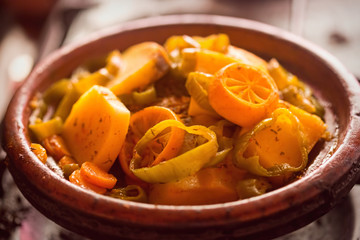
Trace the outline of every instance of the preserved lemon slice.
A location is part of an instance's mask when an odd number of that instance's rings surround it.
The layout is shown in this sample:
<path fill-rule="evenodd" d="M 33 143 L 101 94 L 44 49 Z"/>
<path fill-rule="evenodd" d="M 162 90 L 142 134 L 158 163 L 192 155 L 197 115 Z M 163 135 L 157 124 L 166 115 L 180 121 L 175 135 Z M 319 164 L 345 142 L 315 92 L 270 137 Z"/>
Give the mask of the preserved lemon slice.
<path fill-rule="evenodd" d="M 210 104 L 217 113 L 228 120 L 238 125 L 245 127 L 251 126 L 256 124 L 275 109 L 278 102 L 279 97 L 276 85 L 272 78 L 265 72 L 255 67 L 239 63 L 234 63 L 225 67 L 216 73 L 214 79 L 209 85 L 208 91 Z"/>

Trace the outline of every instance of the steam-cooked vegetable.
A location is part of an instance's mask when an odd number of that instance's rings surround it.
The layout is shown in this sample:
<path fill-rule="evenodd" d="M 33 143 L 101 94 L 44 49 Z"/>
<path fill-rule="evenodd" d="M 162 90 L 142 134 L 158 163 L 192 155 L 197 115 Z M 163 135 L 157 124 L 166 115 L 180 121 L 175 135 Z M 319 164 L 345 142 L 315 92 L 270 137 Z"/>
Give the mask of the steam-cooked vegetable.
<path fill-rule="evenodd" d="M 106 66 L 91 74 L 87 74 L 83 76 L 79 74 L 76 77 L 74 81 L 64 79 L 60 82 L 56 83 L 47 90 L 44 94 L 45 99 L 52 99 L 50 98 L 54 93 L 56 97 L 51 100 L 57 100 L 59 97 L 61 100 L 54 114 L 55 117 L 60 117 L 64 122 L 69 114 L 73 105 L 79 98 L 83 94 L 90 89 L 93 85 L 98 85 L 102 86 L 107 84 L 121 70 L 122 65 L 121 54 L 116 50 L 109 54 L 107 61 Z"/>
<path fill-rule="evenodd" d="M 269 61 L 268 68 L 269 72 L 275 81 L 282 95 L 284 100 L 310 113 L 314 113 L 321 117 L 323 116 L 324 112 L 323 108 L 314 97 L 312 92 L 310 88 L 302 82 L 294 75 L 290 73 L 280 65 L 276 59 L 272 59 Z"/>
<path fill-rule="evenodd" d="M 63 79 L 59 81 L 54 83 L 51 87 L 46 90 L 43 95 L 43 98 L 46 103 L 58 103 L 63 97 L 70 89 L 72 87 L 70 82 L 69 79 Z"/>
<path fill-rule="evenodd" d="M 161 183 L 175 181 L 193 174 L 195 173 L 205 166 L 217 152 L 218 146 L 215 133 L 206 127 L 200 126 L 193 126 L 187 127 L 180 122 L 175 120 L 164 120 L 148 130 L 135 146 L 133 158 L 130 163 L 130 168 L 134 175 L 146 182 L 153 183 Z M 197 138 L 201 137 L 200 142 L 207 141 L 192 149 L 173 158 L 151 167 L 143 167 L 142 163 L 147 145 L 163 131 L 169 127 L 176 127 L 186 131 L 188 134 L 194 134 Z"/>
<path fill-rule="evenodd" d="M 240 199 L 244 199 L 252 197 L 261 195 L 267 192 L 268 191 L 273 187 L 271 185 L 266 179 L 262 178 L 248 178 L 250 179 L 246 179 L 239 181 L 236 187 Z"/>
<path fill-rule="evenodd" d="M 229 46 L 228 51 L 226 55 L 235 59 L 244 64 L 256 67 L 265 72 L 267 72 L 267 66 L 268 64 L 263 59 L 252 53 L 244 49 L 233 46 Z"/>
<path fill-rule="evenodd" d="M 211 81 L 213 81 L 213 76 L 209 74 L 207 74 L 200 72 L 192 72 L 188 75 L 187 80 L 185 85 L 189 93 L 192 98 L 199 106 L 205 110 L 210 112 L 212 114 L 216 114 L 216 113 L 209 103 L 208 94 L 208 87 Z"/>
<path fill-rule="evenodd" d="M 69 177 L 69 181 L 74 184 L 75 184 L 85 189 L 96 192 L 96 193 L 103 194 L 106 192 L 106 188 L 100 187 L 93 184 L 87 181 L 83 176 L 80 171 L 80 169 L 76 169 Z"/>
<path fill-rule="evenodd" d="M 223 53 L 225 54 L 228 50 L 230 43 L 229 37 L 225 34 L 215 34 L 205 37 L 195 36 L 191 37 L 186 35 L 179 36 L 181 35 L 169 37 L 166 41 L 164 45 L 165 48 L 172 60 L 176 62 L 180 61 L 181 55 L 181 51 L 186 48 L 205 49 L 217 52 Z"/>
<path fill-rule="evenodd" d="M 143 106 L 148 106 L 155 102 L 157 99 L 156 90 L 154 86 L 152 85 L 146 89 L 145 90 L 140 92 L 136 91 L 132 92 L 132 98 L 134 99 L 135 103 L 140 105 Z"/>
<path fill-rule="evenodd" d="M 225 129 L 227 126 L 231 126 L 233 125 L 229 122 L 225 120 L 220 120 L 215 124 L 209 127 L 209 129 L 215 132 L 218 143 L 218 151 L 214 157 L 204 166 L 208 167 L 213 166 L 219 163 L 225 159 L 225 158 L 230 152 L 233 148 L 233 143 L 234 145 L 233 138 L 230 136 L 226 136 Z"/>
<path fill-rule="evenodd" d="M 170 67 L 170 63 L 167 54 L 162 46 L 154 42 L 145 42 L 133 46 L 128 49 L 122 54 L 123 68 L 114 79 L 106 85 L 117 95 L 126 94 L 138 89 L 144 89 L 148 84 L 152 83 L 160 78 L 166 74 Z"/>
<path fill-rule="evenodd" d="M 178 205 L 195 205 L 212 204 L 233 201 L 237 200 L 238 196 L 236 191 L 234 178 L 226 168 L 207 168 L 197 172 L 193 175 L 180 179 L 179 181 L 162 184 L 158 183 L 151 186 L 149 197 L 149 202 L 155 204 Z"/>
<path fill-rule="evenodd" d="M 56 117 L 48 121 L 36 123 L 29 125 L 30 130 L 35 134 L 36 138 L 40 141 L 55 134 L 59 134 L 62 132 L 63 128 L 63 122 L 61 118 L 57 117 Z"/>
<path fill-rule="evenodd" d="M 277 88 L 272 78 L 266 73 L 252 66 L 238 63 L 234 63 L 228 65 L 217 72 L 213 80 L 209 85 L 208 90 L 210 104 L 219 115 L 232 122 L 241 126 L 246 127 L 254 125 L 275 109 L 279 98 Z"/>
<path fill-rule="evenodd" d="M 59 160 L 58 164 L 61 169 L 62 169 L 64 177 L 67 179 L 68 179 L 71 174 L 76 170 L 80 169 L 79 164 L 77 164 L 75 160 L 71 157 L 66 155 Z"/>
<path fill-rule="evenodd" d="M 325 132 L 327 127 L 325 123 L 321 120 L 321 118 L 314 114 L 311 114 L 295 106 L 284 101 L 279 101 L 279 107 L 282 108 L 286 108 L 290 110 L 298 119 L 300 122 L 302 126 L 302 131 L 304 134 L 305 141 L 306 147 L 309 153 L 314 146 L 317 142 L 318 142 L 320 138 L 324 137 Z"/>
<path fill-rule="evenodd" d="M 146 193 L 140 186 L 134 185 L 129 185 L 123 188 L 112 189 L 109 195 L 110 196 L 112 197 L 121 199 L 126 200 L 138 202 L 147 202 L 147 197 Z"/>
<path fill-rule="evenodd" d="M 44 146 L 51 156 L 57 161 L 58 161 L 65 156 L 71 156 L 71 155 L 64 141 L 60 136 L 55 134 L 46 138 L 42 141 Z"/>
<path fill-rule="evenodd" d="M 205 49 L 190 48 L 186 48 L 181 51 L 181 61 L 179 64 L 179 68 L 182 73 L 186 76 L 192 72 L 201 72 L 209 74 L 213 74 L 222 68 L 231 63 L 237 62 L 237 59 L 233 58 L 221 53 Z"/>
<path fill-rule="evenodd" d="M 143 137 L 146 132 L 158 123 L 170 119 L 179 121 L 178 116 L 172 111 L 170 109 L 158 106 L 152 106 L 139 111 L 132 115 L 130 119 L 129 132 L 126 143 L 119 156 L 120 163 L 125 173 L 130 177 L 134 178 L 134 174 L 129 169 L 130 162 L 133 157 L 135 144 Z M 147 145 L 146 152 L 143 156 L 142 162 L 142 166 L 146 166 L 149 167 L 170 159 L 176 156 L 180 150 L 184 139 L 184 131 L 176 127 L 171 127 L 159 133 L 157 137 Z"/>
<path fill-rule="evenodd" d="M 42 145 L 35 143 L 31 143 L 30 147 L 31 151 L 35 154 L 42 163 L 46 163 L 47 159 L 47 154 L 46 150 Z"/>
<path fill-rule="evenodd" d="M 128 129 L 130 114 L 128 110 L 116 97 L 108 88 L 98 86 L 94 86 L 81 96 L 79 100 L 75 103 L 69 116 L 64 124 L 62 135 L 72 155 L 76 160 L 80 164 L 87 161 L 95 163 L 102 169 L 106 171 L 110 169 L 121 149 Z"/>
<path fill-rule="evenodd" d="M 112 189 L 115 185 L 117 181 L 116 177 L 111 174 L 108 173 L 100 168 L 95 164 L 91 162 L 85 162 L 81 165 L 80 172 L 80 173 L 84 179 L 90 183 L 91 183 L 97 186 L 109 189 Z"/>
<path fill-rule="evenodd" d="M 235 150 L 236 162 L 240 167 L 249 171 L 254 174 L 261 176 L 277 176 L 289 171 L 299 171 L 305 168 L 308 158 L 307 151 L 303 134 L 300 123 L 296 116 L 288 110 L 284 108 L 280 108 L 273 111 L 271 118 L 263 120 L 251 131 L 240 138 L 237 143 Z"/>

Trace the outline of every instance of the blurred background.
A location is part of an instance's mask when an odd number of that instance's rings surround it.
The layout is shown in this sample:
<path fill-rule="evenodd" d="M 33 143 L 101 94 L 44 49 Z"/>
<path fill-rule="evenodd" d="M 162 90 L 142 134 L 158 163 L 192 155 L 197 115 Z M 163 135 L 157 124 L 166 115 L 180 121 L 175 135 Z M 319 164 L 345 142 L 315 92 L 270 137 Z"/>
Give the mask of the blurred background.
<path fill-rule="evenodd" d="M 30 72 L 37 62 L 59 47 L 84 39 L 95 31 L 131 20 L 152 16 L 173 14 L 192 13 L 225 15 L 255 20 L 290 31 L 320 46 L 338 58 L 356 77 L 360 78 L 360 0 L 254 0 L 250 1 L 242 0 L 135 0 L 128 1 L 124 0 L 0 0 L 0 117 L 2 118 L 9 100 L 16 89 Z M 0 176 L 4 173 L 0 187 L 0 239 L 84 239 L 63 229 L 44 217 L 29 205 L 17 190 L 7 172 L 2 165 Z M 322 218 L 306 227 L 286 236 L 280 239 L 360 239 L 360 189 L 356 186 L 344 203 Z"/>

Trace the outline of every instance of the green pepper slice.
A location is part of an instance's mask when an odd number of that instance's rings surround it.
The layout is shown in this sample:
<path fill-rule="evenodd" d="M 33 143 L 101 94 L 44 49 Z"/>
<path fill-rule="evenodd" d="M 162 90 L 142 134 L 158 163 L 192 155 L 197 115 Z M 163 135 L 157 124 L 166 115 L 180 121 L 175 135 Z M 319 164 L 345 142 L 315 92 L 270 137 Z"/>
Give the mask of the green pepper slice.
<path fill-rule="evenodd" d="M 53 84 L 49 89 L 49 90 L 44 93 L 44 97 L 49 100 L 61 100 L 54 114 L 54 117 L 60 117 L 64 122 L 69 114 L 73 105 L 79 98 L 79 97 L 93 86 L 98 85 L 104 86 L 119 72 L 122 64 L 120 52 L 116 50 L 108 55 L 106 66 L 100 69 L 99 70 L 79 79 L 75 82 L 70 81 L 65 79 Z"/>
<path fill-rule="evenodd" d="M 207 110 L 216 114 L 214 110 L 211 106 L 208 99 L 208 91 L 207 91 L 209 83 L 213 80 L 213 75 L 200 72 L 192 72 L 188 74 L 187 80 L 185 86 L 188 91 L 190 95 L 196 102 L 199 106 Z"/>
<path fill-rule="evenodd" d="M 147 106 L 156 101 L 157 97 L 156 90 L 154 86 L 155 85 L 150 85 L 148 88 L 141 92 L 136 91 L 132 92 L 132 97 L 136 104 L 138 104 L 142 106 Z"/>
<path fill-rule="evenodd" d="M 67 92 L 61 100 L 53 116 L 55 117 L 59 117 L 64 121 L 65 121 L 69 114 L 73 105 L 78 99 L 80 96 L 80 94 L 74 86 L 72 83 L 71 86 Z"/>
<path fill-rule="evenodd" d="M 33 99 L 30 104 L 30 107 L 33 109 L 31 114 L 29 118 L 29 125 L 30 125 L 42 122 L 42 120 L 46 114 L 48 110 L 48 106 L 42 98 L 35 97 L 37 98 L 35 99 Z"/>
<path fill-rule="evenodd" d="M 60 134 L 62 131 L 63 126 L 63 122 L 61 118 L 60 117 L 56 117 L 54 118 L 49 120 L 49 121 L 32 124 L 29 125 L 29 129 L 33 132 L 37 139 L 40 141 L 46 138 L 55 134 Z"/>
<path fill-rule="evenodd" d="M 176 181 L 180 179 L 194 174 L 206 165 L 216 153 L 218 149 L 218 145 L 215 132 L 203 126 L 196 125 L 188 127 L 179 121 L 173 120 L 165 120 L 155 125 L 154 127 L 150 128 L 134 147 L 134 154 L 132 159 L 130 162 L 130 169 L 137 177 L 146 182 L 153 183 L 162 183 Z M 206 142 L 190 150 L 185 152 L 178 156 L 151 167 L 141 167 L 142 156 L 141 156 L 147 145 L 151 141 L 164 130 L 169 127 L 177 127 L 183 129 L 188 133 L 200 136 L 207 140 Z"/>
<path fill-rule="evenodd" d="M 143 202 L 143 203 L 147 202 L 147 196 L 145 192 L 140 186 L 136 185 L 129 185 L 123 188 L 112 189 L 110 193 L 109 194 L 110 197 L 112 197 L 125 200 L 137 202 Z"/>
<path fill-rule="evenodd" d="M 60 79 L 62 80 L 58 81 L 53 84 L 44 92 L 43 97 L 44 101 L 49 104 L 50 103 L 58 103 L 63 97 L 71 88 L 71 82 L 68 80 L 70 79 Z"/>
<path fill-rule="evenodd" d="M 318 100 L 314 97 L 310 87 L 303 82 L 296 76 L 287 71 L 276 59 L 271 59 L 268 64 L 268 70 L 270 75 L 275 81 L 284 100 L 306 111 L 317 115 L 323 118 L 324 112 L 323 107 L 319 104 Z"/>
<path fill-rule="evenodd" d="M 239 138 L 235 145 L 235 161 L 236 165 L 256 175 L 265 176 L 277 176 L 285 173 L 286 172 L 295 172 L 304 169 L 307 164 L 308 158 L 308 153 L 306 149 L 305 139 L 301 130 L 301 125 L 296 116 L 287 109 L 283 108 L 279 108 L 274 111 L 271 117 L 262 121 L 250 131 Z"/>
<path fill-rule="evenodd" d="M 209 127 L 209 129 L 215 132 L 217 139 L 219 147 L 218 146 L 218 151 L 214 157 L 204 166 L 206 167 L 210 167 L 215 165 L 219 163 L 225 159 L 225 158 L 230 152 L 233 148 L 233 144 L 234 144 L 233 138 L 228 137 L 224 136 L 224 127 L 229 126 L 233 126 L 235 125 L 226 120 L 220 120 L 214 125 Z"/>

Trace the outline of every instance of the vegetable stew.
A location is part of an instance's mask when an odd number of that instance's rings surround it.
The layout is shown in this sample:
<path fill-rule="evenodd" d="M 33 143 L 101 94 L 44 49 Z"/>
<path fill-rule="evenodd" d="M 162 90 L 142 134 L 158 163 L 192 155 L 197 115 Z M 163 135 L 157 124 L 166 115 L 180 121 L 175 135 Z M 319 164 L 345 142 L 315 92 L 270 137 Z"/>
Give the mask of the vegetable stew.
<path fill-rule="evenodd" d="M 109 53 L 104 63 L 94 70 L 85 64 L 77 69 L 66 79 L 60 79 L 45 91 L 36 95 L 30 103 L 32 111 L 29 126 L 32 137 L 31 149 L 43 164 L 55 163 L 65 179 L 87 190 L 121 199 L 155 204 L 178 205 L 197 205 L 229 202 L 261 195 L 290 183 L 301 177 L 303 172 L 311 163 L 307 158 L 317 142 L 326 140 L 329 136 L 323 119 L 324 111 L 308 85 L 287 70 L 274 58 L 267 62 L 254 54 L 231 44 L 227 34 L 214 34 L 206 37 L 181 35 L 169 37 L 163 45 L 153 42 L 145 42 L 134 45 L 122 52 L 115 50 Z"/>

